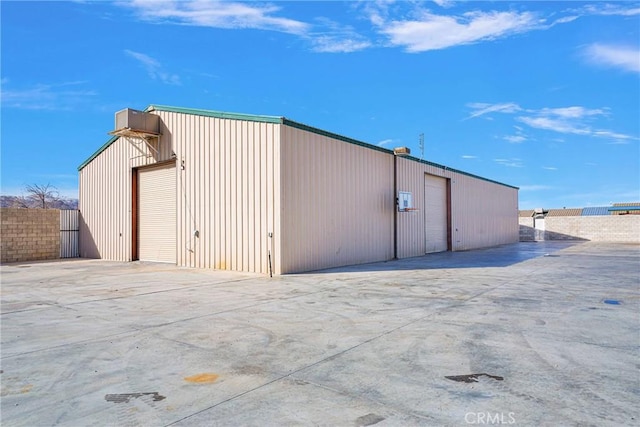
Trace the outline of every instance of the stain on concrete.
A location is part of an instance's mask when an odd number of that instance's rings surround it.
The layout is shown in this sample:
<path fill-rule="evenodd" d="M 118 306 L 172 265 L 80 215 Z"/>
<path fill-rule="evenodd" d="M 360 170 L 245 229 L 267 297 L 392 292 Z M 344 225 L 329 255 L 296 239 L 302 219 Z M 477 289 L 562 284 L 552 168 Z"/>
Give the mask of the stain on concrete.
<path fill-rule="evenodd" d="M 460 382 L 471 383 L 478 382 L 478 377 L 484 376 L 500 381 L 504 380 L 504 378 L 500 376 L 491 375 L 486 373 L 480 373 L 478 374 L 473 374 L 453 376 L 445 376 L 445 378 L 453 381 Z"/>
<path fill-rule="evenodd" d="M 211 373 L 200 373 L 202 374 L 198 374 L 184 378 L 185 381 L 192 383 L 201 383 L 199 384 L 213 383 L 218 379 L 219 375 Z"/>
<path fill-rule="evenodd" d="M 358 427 L 367 426 L 373 425 L 385 420 L 385 417 L 372 413 L 367 414 L 356 419 L 355 425 Z"/>
<path fill-rule="evenodd" d="M 131 393 L 113 394 L 109 394 L 105 395 L 105 400 L 115 403 L 127 403 L 131 400 L 144 396 L 151 396 L 154 401 L 160 401 L 165 399 L 166 397 L 161 395 L 157 392 L 146 392 L 144 393 Z"/>
<path fill-rule="evenodd" d="M 262 375 L 264 374 L 264 370 L 263 368 L 259 366 L 249 365 L 243 365 L 234 368 L 234 373 L 238 374 L 239 375 Z"/>

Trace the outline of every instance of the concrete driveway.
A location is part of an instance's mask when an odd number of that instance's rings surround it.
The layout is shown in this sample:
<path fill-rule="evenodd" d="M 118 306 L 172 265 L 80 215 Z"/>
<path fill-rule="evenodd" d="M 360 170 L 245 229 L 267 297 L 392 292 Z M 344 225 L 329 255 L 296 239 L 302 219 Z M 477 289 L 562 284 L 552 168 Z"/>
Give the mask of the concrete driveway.
<path fill-rule="evenodd" d="M 436 254 L 416 258 L 272 278 L 248 274 L 186 269 L 163 265 L 77 260 L 2 266 L 1 327 L 1 421 L 3 426 L 169 426 L 319 425 L 326 426 L 453 426 L 503 424 L 536 426 L 581 425 L 639 425 L 640 392 L 640 249 L 639 245 L 543 243 L 519 243 L 485 250 Z"/>

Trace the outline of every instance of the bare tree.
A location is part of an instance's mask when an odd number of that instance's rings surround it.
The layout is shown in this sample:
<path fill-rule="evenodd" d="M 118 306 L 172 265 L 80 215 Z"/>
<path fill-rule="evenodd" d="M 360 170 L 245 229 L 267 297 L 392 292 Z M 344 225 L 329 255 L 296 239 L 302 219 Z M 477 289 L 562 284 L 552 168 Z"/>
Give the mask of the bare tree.
<path fill-rule="evenodd" d="M 30 208 L 30 202 L 26 197 L 22 196 L 9 196 L 10 198 L 9 203 L 9 207 L 16 208 Z"/>
<path fill-rule="evenodd" d="M 50 207 L 55 202 L 59 199 L 59 193 L 55 187 L 48 183 L 49 184 L 44 185 L 40 185 L 36 184 L 26 186 L 25 189 L 28 194 L 27 198 L 33 201 L 39 208 L 46 209 Z"/>

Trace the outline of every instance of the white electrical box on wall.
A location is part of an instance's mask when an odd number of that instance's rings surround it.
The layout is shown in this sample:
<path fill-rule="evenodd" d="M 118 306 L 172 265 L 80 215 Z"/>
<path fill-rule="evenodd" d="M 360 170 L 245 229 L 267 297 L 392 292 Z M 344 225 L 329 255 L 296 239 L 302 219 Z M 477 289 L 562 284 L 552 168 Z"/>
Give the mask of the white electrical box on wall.
<path fill-rule="evenodd" d="M 414 208 L 412 194 L 411 192 L 399 191 L 398 196 L 398 210 L 401 212 L 416 210 Z"/>

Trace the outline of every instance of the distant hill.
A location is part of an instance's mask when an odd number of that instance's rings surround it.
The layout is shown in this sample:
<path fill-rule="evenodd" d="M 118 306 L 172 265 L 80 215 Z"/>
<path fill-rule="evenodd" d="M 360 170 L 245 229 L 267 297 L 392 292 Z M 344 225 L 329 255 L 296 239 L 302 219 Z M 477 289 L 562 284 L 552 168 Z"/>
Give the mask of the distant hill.
<path fill-rule="evenodd" d="M 41 208 L 38 202 L 27 197 L 20 196 L 0 195 L 0 207 L 27 208 Z M 47 208 L 56 209 L 78 209 L 78 199 L 62 198 L 57 198 L 47 202 Z"/>

